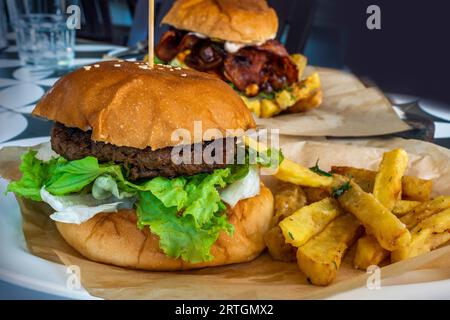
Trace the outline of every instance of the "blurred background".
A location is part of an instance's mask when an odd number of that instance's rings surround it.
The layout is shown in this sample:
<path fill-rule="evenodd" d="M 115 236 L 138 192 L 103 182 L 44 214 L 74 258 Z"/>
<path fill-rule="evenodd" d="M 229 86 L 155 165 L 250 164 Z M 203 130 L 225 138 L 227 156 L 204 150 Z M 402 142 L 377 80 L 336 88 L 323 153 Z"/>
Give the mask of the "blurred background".
<path fill-rule="evenodd" d="M 434 0 L 425 1 L 389 0 L 368 1 L 362 0 L 269 0 L 270 4 L 278 13 L 280 24 L 278 39 L 284 43 L 290 53 L 299 52 L 303 53 L 308 57 L 311 64 L 348 70 L 375 83 L 386 92 L 394 92 L 441 100 L 450 103 L 450 95 L 445 83 L 446 71 L 450 70 L 449 53 L 447 42 L 448 21 L 448 1 Z M 134 47 L 147 38 L 147 22 L 148 0 L 66 0 L 81 7 L 81 29 L 76 31 L 76 38 L 125 46 Z M 366 26 L 366 9 L 372 3 L 381 7 L 382 30 L 368 30 Z M 160 26 L 160 21 L 172 4 L 173 0 L 155 0 L 157 28 L 155 34 L 156 42 L 168 26 Z M 0 0 L 14 2 L 15 0 Z"/>
<path fill-rule="evenodd" d="M 302 53 L 308 57 L 310 64 L 350 71 L 386 92 L 412 100 L 420 98 L 422 108 L 437 116 L 429 118 L 436 124 L 435 142 L 450 148 L 450 91 L 447 87 L 447 74 L 450 70 L 450 48 L 448 41 L 450 2 L 445 0 L 269 0 L 269 4 L 277 11 L 279 18 L 279 31 L 277 37 L 287 48 L 290 53 Z M 78 67 L 101 60 L 104 54 L 112 51 L 134 49 L 145 53 L 148 25 L 148 0 L 0 0 L 0 142 L 47 135 L 51 123 L 30 116 L 35 104 L 65 71 L 48 70 L 56 65 L 60 67 Z M 41 294 L 0 281 L 0 298 L 38 298 L 42 299 L 57 298 L 51 295 Z M 156 43 L 167 27 L 159 24 L 173 3 L 173 0 L 155 0 Z M 60 17 L 69 5 L 76 5 L 80 8 L 81 26 L 75 30 L 68 30 Z M 367 7 L 374 4 L 381 8 L 381 30 L 370 30 L 366 27 Z M 17 18 L 23 10 L 39 13 L 27 19 Z M 49 6 L 35 6 L 40 2 L 54 3 Z"/>

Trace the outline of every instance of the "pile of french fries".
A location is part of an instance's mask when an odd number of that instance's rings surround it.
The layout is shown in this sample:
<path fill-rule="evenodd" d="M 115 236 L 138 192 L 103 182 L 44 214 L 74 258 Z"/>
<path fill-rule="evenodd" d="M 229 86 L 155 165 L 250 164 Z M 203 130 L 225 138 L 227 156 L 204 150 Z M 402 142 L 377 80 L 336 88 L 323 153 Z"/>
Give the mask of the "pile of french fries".
<path fill-rule="evenodd" d="M 290 262 L 297 261 L 299 267 L 311 284 L 324 286 L 328 285 L 335 279 L 343 258 L 350 247 L 355 246 L 353 261 L 355 267 L 364 270 L 371 266 L 408 259 L 445 245 L 450 239 L 450 196 L 440 196 L 431 200 L 432 181 L 405 175 L 408 164 L 408 155 L 403 149 L 395 149 L 384 154 L 377 172 L 353 167 L 332 167 L 331 172 L 325 172 L 318 167 L 306 168 L 286 159 L 281 164 L 275 176 L 281 181 L 275 196 L 275 212 L 272 229 L 264 236 L 269 252 L 274 259 Z"/>
<path fill-rule="evenodd" d="M 307 58 L 300 54 L 292 54 L 291 57 L 292 61 L 296 64 L 298 71 L 298 81 L 291 86 L 280 91 L 276 92 L 273 99 L 263 98 L 257 97 L 253 98 L 249 98 L 243 95 L 241 97 L 246 105 L 257 117 L 266 118 L 272 117 L 281 113 L 295 113 L 304 112 L 319 107 L 322 102 L 322 95 L 321 84 L 319 75 L 315 72 L 305 77 L 304 71 L 307 65 Z"/>

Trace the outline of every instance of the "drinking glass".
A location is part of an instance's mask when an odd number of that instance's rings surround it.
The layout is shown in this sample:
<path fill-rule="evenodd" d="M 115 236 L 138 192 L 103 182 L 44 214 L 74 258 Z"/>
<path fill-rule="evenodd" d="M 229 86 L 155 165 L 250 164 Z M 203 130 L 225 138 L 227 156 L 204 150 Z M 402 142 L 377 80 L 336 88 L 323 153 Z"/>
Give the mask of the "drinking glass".
<path fill-rule="evenodd" d="M 7 26 L 6 13 L 6 9 L 2 0 L 0 0 L 0 49 L 2 49 L 6 48 L 8 44 L 6 36 L 7 34 Z"/>
<path fill-rule="evenodd" d="M 67 7 L 70 3 L 65 0 L 7 0 L 8 11 L 12 25 L 16 34 L 16 38 L 18 53 L 22 64 L 41 67 L 54 68 L 62 68 L 70 66 L 73 62 L 74 57 L 75 35 L 75 28 L 72 28 L 67 22 L 68 17 L 66 13 Z"/>

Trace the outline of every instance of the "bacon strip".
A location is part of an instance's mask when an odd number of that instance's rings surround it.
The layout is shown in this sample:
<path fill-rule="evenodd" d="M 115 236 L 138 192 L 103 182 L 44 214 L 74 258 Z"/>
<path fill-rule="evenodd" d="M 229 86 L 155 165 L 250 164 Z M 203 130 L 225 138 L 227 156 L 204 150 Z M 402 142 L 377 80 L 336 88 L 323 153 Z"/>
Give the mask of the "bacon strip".
<path fill-rule="evenodd" d="M 158 58 L 166 62 L 168 62 L 175 58 L 178 53 L 178 47 L 181 40 L 181 34 L 175 30 L 169 30 L 163 34 L 160 40 L 155 49 L 155 53 Z"/>
<path fill-rule="evenodd" d="M 243 91 L 250 85 L 253 84 L 261 85 L 263 81 L 262 76 L 263 75 L 262 71 L 268 60 L 268 56 L 264 52 L 256 50 L 246 47 L 248 48 L 243 48 L 234 54 L 228 54 L 224 62 L 224 68 L 226 77 L 235 85 L 238 90 Z"/>
<path fill-rule="evenodd" d="M 267 41 L 261 45 L 256 47 L 257 50 L 268 52 L 275 55 L 280 57 L 284 57 L 289 56 L 289 55 L 286 49 L 279 41 L 275 40 L 269 40 Z"/>
<path fill-rule="evenodd" d="M 269 40 L 259 46 L 247 46 L 232 54 L 225 51 L 222 44 L 214 42 L 210 39 L 201 39 L 192 34 L 176 30 L 170 30 L 164 34 L 156 49 L 156 55 L 161 59 L 165 61 L 171 61 L 179 52 L 190 51 L 184 62 L 191 68 L 210 73 L 217 74 L 231 82 L 235 85 L 237 89 L 243 92 L 251 85 L 257 85 L 260 91 L 270 92 L 274 90 L 281 90 L 287 85 L 296 82 L 298 78 L 298 70 L 296 66 L 290 58 L 288 53 L 284 46 L 279 42 L 275 40 Z M 254 95 L 259 92 L 253 92 Z"/>
<path fill-rule="evenodd" d="M 296 66 L 290 58 L 285 48 L 277 40 L 270 40 L 260 46 L 243 48 L 234 54 L 228 54 L 224 64 L 224 69 L 227 77 L 240 91 L 244 91 L 247 87 L 253 84 L 257 84 L 261 90 L 270 92 L 273 90 L 281 90 L 287 85 L 296 82 L 298 78 L 298 70 Z"/>

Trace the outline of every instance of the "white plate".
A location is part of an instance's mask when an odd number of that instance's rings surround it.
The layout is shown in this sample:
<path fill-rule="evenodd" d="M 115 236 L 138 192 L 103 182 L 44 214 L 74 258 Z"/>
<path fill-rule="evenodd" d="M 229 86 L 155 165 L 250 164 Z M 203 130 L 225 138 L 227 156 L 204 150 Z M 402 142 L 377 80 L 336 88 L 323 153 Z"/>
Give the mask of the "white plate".
<path fill-rule="evenodd" d="M 9 109 L 14 109 L 26 106 L 30 104 L 35 103 L 44 95 L 45 91 L 39 86 L 35 84 L 31 83 L 19 83 L 21 84 L 11 86 L 4 88 L 0 89 L 0 105 L 5 107 Z"/>
<path fill-rule="evenodd" d="M 21 64 L 20 60 L 14 59 L 0 59 L 0 68 L 7 68 L 21 66 Z"/>
<path fill-rule="evenodd" d="M 80 52 L 107 52 L 112 50 L 123 49 L 127 49 L 126 47 L 114 45 L 102 44 L 79 44 L 75 46 L 75 51 Z"/>
<path fill-rule="evenodd" d="M 67 276 L 65 267 L 34 256 L 28 252 L 21 228 L 21 217 L 17 203 L 13 195 L 9 194 L 5 196 L 4 191 L 8 182 L 0 178 L 0 258 L 0 279 L 20 286 L 55 295 L 77 299 L 95 299 L 83 289 L 79 290 L 70 289 L 66 286 Z M 333 299 L 450 299 L 450 280 L 432 282 L 409 285 L 389 286 L 383 287 L 379 290 L 370 290 L 363 288 L 350 291 L 331 297 Z M 32 146 L 47 141 L 49 137 L 43 137 L 10 142 L 0 146 Z"/>
<path fill-rule="evenodd" d="M 8 181 L 0 178 L 0 258 L 0 279 L 7 282 L 34 290 L 73 299 L 94 299 L 84 289 L 78 290 L 69 289 L 66 285 L 68 275 L 64 266 L 36 257 L 29 253 L 23 235 L 21 225 L 21 216 L 17 202 L 12 194 L 4 195 Z M 15 141 L 3 144 L 0 146 L 32 146 L 49 140 L 48 137 Z"/>
<path fill-rule="evenodd" d="M 445 138 L 449 138 L 450 136 L 450 123 L 444 122 L 435 122 L 435 133 L 434 138 L 436 139 Z"/>
<path fill-rule="evenodd" d="M 11 112 L 6 111 L 0 108 L 0 142 L 8 141 L 8 140 L 12 139 L 20 134 L 27 128 L 28 122 L 26 118 L 22 115 L 17 113 Z"/>
<path fill-rule="evenodd" d="M 450 105 L 449 105 L 445 103 L 433 100 L 427 99 L 421 99 L 419 103 L 420 107 L 426 112 L 434 116 L 447 121 L 450 121 Z"/>
<path fill-rule="evenodd" d="M 387 93 L 387 95 L 394 103 L 398 104 L 402 104 L 411 102 L 419 100 L 419 104 L 422 110 L 438 118 L 445 120 L 450 121 L 450 105 L 439 101 L 428 99 L 421 99 L 417 97 L 409 95 L 401 94 Z"/>
<path fill-rule="evenodd" d="M 390 93 L 386 93 L 386 94 L 391 101 L 395 104 L 402 104 L 411 102 L 419 100 L 418 99 L 418 98 L 414 96 L 404 94 Z"/>
<path fill-rule="evenodd" d="M 331 297 L 330 300 L 340 299 L 341 300 L 353 300 L 357 299 L 366 300 L 407 300 L 405 299 L 414 300 L 446 300 L 450 299 L 450 280 L 444 280 L 440 281 L 437 281 L 425 283 L 405 285 L 389 286 L 370 290 L 366 288 L 361 288 L 342 293 Z"/>

